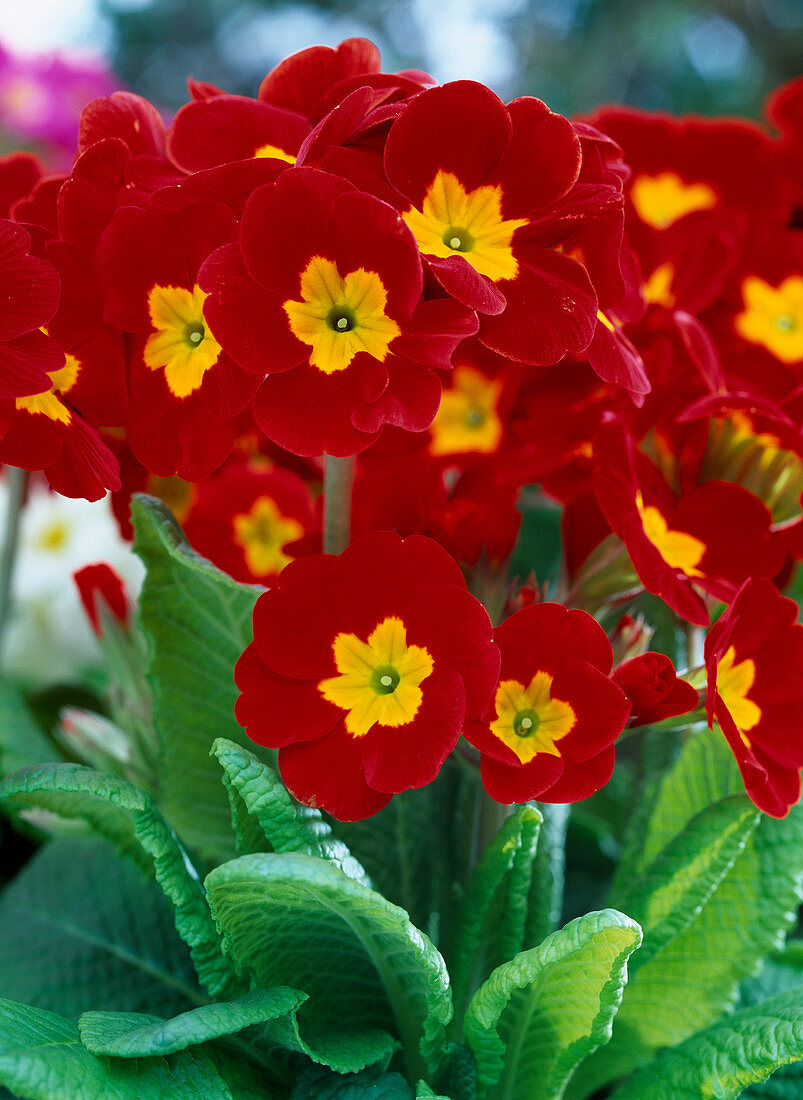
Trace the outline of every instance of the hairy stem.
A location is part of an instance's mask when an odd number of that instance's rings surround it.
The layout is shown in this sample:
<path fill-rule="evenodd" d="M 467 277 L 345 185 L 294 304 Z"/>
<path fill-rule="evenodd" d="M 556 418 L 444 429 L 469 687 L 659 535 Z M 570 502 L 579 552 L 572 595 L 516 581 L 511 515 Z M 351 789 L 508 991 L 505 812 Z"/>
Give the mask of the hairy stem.
<path fill-rule="evenodd" d="M 323 548 L 325 553 L 339 554 L 348 546 L 350 539 L 351 515 L 351 500 L 354 470 L 354 456 L 340 457 L 324 455 L 324 533 Z"/>
<path fill-rule="evenodd" d="M 19 543 L 20 519 L 26 493 L 29 471 L 9 465 L 6 469 L 8 496 L 4 529 L 2 533 L 2 556 L 0 556 L 0 651 L 9 625 L 13 594 L 13 577 Z"/>

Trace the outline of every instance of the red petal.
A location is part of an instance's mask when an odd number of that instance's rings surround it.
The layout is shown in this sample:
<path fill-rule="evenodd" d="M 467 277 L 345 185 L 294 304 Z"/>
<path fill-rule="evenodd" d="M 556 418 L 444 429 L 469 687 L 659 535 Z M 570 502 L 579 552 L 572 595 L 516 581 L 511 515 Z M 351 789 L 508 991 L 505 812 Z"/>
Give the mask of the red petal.
<path fill-rule="evenodd" d="M 363 773 L 359 742 L 348 734 L 341 722 L 328 736 L 314 742 L 291 745 L 280 750 L 278 759 L 281 775 L 289 791 L 300 801 L 309 806 L 320 808 L 342 821 L 360 820 L 375 813 L 390 801 L 391 795 L 374 791 L 366 783 Z"/>
<path fill-rule="evenodd" d="M 593 336 L 597 318 L 597 301 L 593 287 L 583 266 L 576 261 L 560 253 L 526 246 L 516 247 L 514 242 L 514 252 L 520 264 L 518 278 L 501 283 L 508 303 L 501 316 L 484 318 L 481 324 L 479 338 L 486 346 L 517 361 L 538 365 L 553 365 L 567 352 L 580 352 L 587 347 Z"/>

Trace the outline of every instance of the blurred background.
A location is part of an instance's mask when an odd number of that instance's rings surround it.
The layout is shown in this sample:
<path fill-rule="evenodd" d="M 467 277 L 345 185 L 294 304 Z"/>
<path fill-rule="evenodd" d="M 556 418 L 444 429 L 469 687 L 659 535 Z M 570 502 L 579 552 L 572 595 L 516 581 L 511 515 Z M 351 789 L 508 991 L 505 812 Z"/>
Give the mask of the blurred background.
<path fill-rule="evenodd" d="M 185 80 L 188 73 L 236 93 L 255 94 L 260 78 L 283 56 L 314 43 L 334 45 L 346 36 L 365 35 L 381 46 L 385 69 L 423 68 L 442 81 L 465 76 L 485 82 L 504 98 L 534 93 L 562 113 L 581 114 L 602 103 L 616 102 L 675 112 L 726 113 L 758 118 L 766 92 L 803 70 L 803 2 L 799 0 L 721 0 L 709 4 L 685 0 L 377 0 L 28 0 L 19 5 L 3 4 L 0 13 L 0 109 L 4 128 L 26 136 L 25 121 L 58 91 L 64 114 L 95 94 L 105 94 L 104 76 L 145 96 L 169 112 L 185 100 Z M 63 135 L 50 140 L 65 147 Z"/>

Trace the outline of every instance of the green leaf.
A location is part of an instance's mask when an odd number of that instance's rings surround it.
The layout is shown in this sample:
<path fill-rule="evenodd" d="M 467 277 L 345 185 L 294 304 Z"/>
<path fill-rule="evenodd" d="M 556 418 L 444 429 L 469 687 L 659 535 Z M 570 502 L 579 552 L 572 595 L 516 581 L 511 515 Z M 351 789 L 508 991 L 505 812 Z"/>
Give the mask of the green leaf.
<path fill-rule="evenodd" d="M 416 1100 L 451 1100 L 443 1094 L 438 1094 L 433 1091 L 427 1083 L 423 1081 L 418 1081 L 416 1088 Z"/>
<path fill-rule="evenodd" d="M 234 718 L 234 704 L 238 693 L 233 677 L 235 663 L 251 639 L 251 614 L 260 589 L 235 582 L 193 551 L 167 508 L 155 499 L 136 494 L 131 503 L 135 532 L 134 548 L 146 565 L 147 573 L 140 600 L 140 617 L 150 648 L 149 678 L 153 692 L 153 720 L 162 746 L 160 807 L 185 843 L 213 862 L 235 855 L 227 795 L 220 782 L 219 771 L 208 755 L 215 737 L 224 736 L 244 746 L 250 744 Z"/>
<path fill-rule="evenodd" d="M 326 1066 L 339 1073 L 353 1073 L 381 1062 L 387 1063 L 399 1045 L 391 1036 L 375 1030 L 321 1035 L 307 1042 L 302 1036 L 297 1018 L 297 1011 L 307 999 L 307 994 L 285 987 L 268 990 L 255 990 L 233 1001 L 205 1005 L 169 1020 L 148 1014 L 101 1012 L 85 1012 L 78 1023 L 82 1042 L 94 1054 L 130 1058 L 166 1055 L 261 1024 L 267 1025 L 252 1039 L 258 1048 L 279 1048 L 304 1054 L 314 1062 Z"/>
<path fill-rule="evenodd" d="M 522 805 L 506 821 L 483 853 L 470 878 L 459 912 L 449 964 L 458 1021 L 470 995 L 494 967 L 522 950 L 532 870 L 542 815 L 530 806 Z"/>
<path fill-rule="evenodd" d="M 693 1036 L 677 1046 L 660 1051 L 652 1062 L 635 1074 L 611 1096 L 610 1100 L 697 1100 L 703 1097 L 715 1097 L 719 1100 L 736 1100 L 747 1086 L 765 1081 L 778 1068 L 803 1060 L 803 990 L 787 993 L 736 1013 Z"/>
<path fill-rule="evenodd" d="M 427 938 L 409 923 L 406 913 L 325 861 L 304 855 L 275 853 L 244 856 L 212 870 L 205 883 L 210 904 L 236 968 L 256 987 L 290 985 L 311 995 L 305 1014 L 310 1034 L 347 1029 L 363 1030 L 377 1028 L 399 1035 L 413 1078 L 426 1077 L 426 1066 L 436 1067 L 442 1055 L 444 1030 L 453 1012 L 448 978 L 442 958 Z"/>
<path fill-rule="evenodd" d="M 77 1027 L 64 1018 L 43 1010 L 3 1000 L 0 1004 L 0 1081 L 23 1100 L 136 1100 L 168 1096 L 173 1100 L 253 1100 L 270 1095 L 263 1090 L 257 1092 L 255 1081 L 247 1091 L 230 1088 L 223 1071 L 227 1060 L 221 1055 L 213 1056 L 200 1047 L 158 1059 L 112 1060 L 95 1056 L 81 1044 Z M 238 1066 L 237 1073 L 242 1081 L 243 1069 Z"/>
<path fill-rule="evenodd" d="M 202 1000 L 187 947 L 176 934 L 171 909 L 160 889 L 131 864 L 119 858 L 106 842 L 94 839 L 74 840 L 59 839 L 44 845 L 0 896 L 0 996 L 22 1001 L 72 1017 L 94 1007 L 131 1011 L 179 1012 Z"/>
<path fill-rule="evenodd" d="M 271 767 L 260 761 L 251 751 L 223 738 L 218 738 L 211 750 L 223 769 L 223 778 L 230 800 L 232 819 L 239 846 L 247 853 L 262 851 L 297 852 L 329 860 L 346 874 L 368 885 L 366 873 L 358 862 L 352 858 L 345 844 L 332 837 L 332 830 L 319 811 L 299 804 L 292 798 Z"/>
<path fill-rule="evenodd" d="M 43 808 L 67 818 L 78 818 L 86 822 L 95 832 L 115 845 L 120 853 L 134 860 L 143 871 L 154 878 L 174 907 L 176 928 L 190 948 L 199 977 L 213 996 L 232 986 L 235 979 L 231 966 L 222 954 L 220 941 L 198 878 L 177 838 L 158 810 L 151 796 L 120 777 L 101 773 L 82 765 L 68 764 L 49 764 L 20 770 L 0 783 L 0 802 L 16 808 Z"/>
<path fill-rule="evenodd" d="M 615 1024 L 611 1043 L 583 1065 L 570 1091 L 572 1097 L 586 1097 L 597 1088 L 649 1061 L 660 1047 L 673 1046 L 719 1019 L 737 1000 L 739 982 L 756 971 L 763 956 L 782 945 L 784 934 L 795 919 L 803 882 L 803 808 L 795 807 L 783 821 L 763 816 L 720 885 L 690 924 L 634 972 Z M 691 737 L 661 784 L 635 872 L 643 872 L 656 856 L 681 834 L 693 818 L 712 804 L 733 795 L 744 796 L 744 787 L 735 761 L 721 733 L 705 729 Z"/>
<path fill-rule="evenodd" d="M 378 1074 L 370 1070 L 358 1074 L 338 1077 L 317 1067 L 302 1072 L 293 1090 L 290 1100 L 413 1100 L 413 1096 L 409 1085 L 400 1074 L 394 1072 Z"/>
<path fill-rule="evenodd" d="M 780 950 L 773 952 L 765 959 L 758 974 L 745 980 L 742 984 L 740 992 L 740 1007 L 748 1007 L 803 985 L 803 940 L 791 940 Z"/>
<path fill-rule="evenodd" d="M 610 1038 L 612 1024 L 627 978 L 627 959 L 641 941 L 641 932 L 636 922 L 612 909 L 580 917 L 549 936 L 541 945 L 522 953 L 498 968 L 474 996 L 465 1015 L 465 1037 L 476 1058 L 480 1094 L 499 1100 L 513 1100 L 526 1095 L 529 1100 L 559 1100 L 576 1065 Z"/>
<path fill-rule="evenodd" d="M 0 675 L 0 777 L 19 768 L 62 757 L 60 751 L 41 729 L 21 694 Z"/>
<path fill-rule="evenodd" d="M 610 899 L 612 904 L 626 912 L 642 926 L 644 941 L 631 966 L 631 982 L 636 971 L 690 925 L 717 888 L 740 854 L 759 821 L 760 813 L 745 795 L 735 795 L 708 806 L 692 817 L 682 832 L 672 839 L 635 881 Z"/>
<path fill-rule="evenodd" d="M 93 1054 L 130 1058 L 168 1055 L 210 1040 L 233 1034 L 244 1029 L 294 1012 L 307 998 L 306 994 L 286 987 L 267 990 L 258 990 L 248 993 L 233 1001 L 203 1005 L 166 1021 L 152 1015 L 94 1011 L 84 1012 L 78 1023 L 81 1041 Z"/>

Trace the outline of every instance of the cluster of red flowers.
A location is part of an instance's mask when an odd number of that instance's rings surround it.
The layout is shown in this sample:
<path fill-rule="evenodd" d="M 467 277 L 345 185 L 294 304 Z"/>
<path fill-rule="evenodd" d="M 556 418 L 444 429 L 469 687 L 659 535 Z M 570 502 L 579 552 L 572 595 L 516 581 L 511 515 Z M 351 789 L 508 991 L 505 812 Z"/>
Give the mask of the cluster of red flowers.
<path fill-rule="evenodd" d="M 238 664 L 239 718 L 256 741 L 278 748 L 282 776 L 298 798 L 350 819 L 376 812 L 395 792 L 430 782 L 462 734 L 480 755 L 483 783 L 497 801 L 576 800 L 608 781 L 621 729 L 695 710 L 698 693 L 641 637 L 614 669 L 614 648 L 592 613 L 646 590 L 662 598 L 691 630 L 709 626 L 714 607 L 729 605 L 707 638 L 707 706 L 737 756 L 749 795 L 768 813 L 782 814 L 799 797 L 803 747 L 803 631 L 779 591 L 803 553 L 803 187 L 803 79 L 780 90 L 770 102 L 767 127 L 725 120 L 679 120 L 620 109 L 572 123 L 530 96 L 505 104 L 483 85 L 463 80 L 439 86 L 423 72 L 384 73 L 372 44 L 352 38 L 335 49 L 315 46 L 281 62 L 251 99 L 191 80 L 190 99 L 167 128 L 151 104 L 126 92 L 93 101 L 83 113 L 77 159 L 67 177 L 42 177 L 25 157 L 0 164 L 3 299 L 0 305 L 0 461 L 45 471 L 56 490 L 94 498 L 112 488 L 124 528 L 129 492 L 142 487 L 169 500 L 195 545 L 238 579 L 271 585 L 254 614 L 254 641 Z M 518 534 L 520 489 L 536 481 L 562 507 L 567 576 L 549 604 L 533 586 L 507 593 L 505 567 Z M 358 456 L 353 497 L 354 544 L 338 558 L 321 554 L 320 456 Z M 466 577 L 501 622 L 494 630 Z"/>

